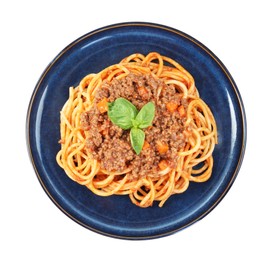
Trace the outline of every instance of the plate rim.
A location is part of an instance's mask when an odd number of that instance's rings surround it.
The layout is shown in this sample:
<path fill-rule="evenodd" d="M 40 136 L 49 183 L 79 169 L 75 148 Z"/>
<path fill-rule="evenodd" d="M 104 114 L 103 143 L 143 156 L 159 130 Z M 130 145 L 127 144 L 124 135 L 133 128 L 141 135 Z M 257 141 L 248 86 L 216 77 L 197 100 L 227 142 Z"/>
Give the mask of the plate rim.
<path fill-rule="evenodd" d="M 170 235 L 188 227 L 200 220 L 210 213 L 221 201 L 225 196 L 232 186 L 240 170 L 244 157 L 246 148 L 247 136 L 247 120 L 243 101 L 238 88 L 232 76 L 226 67 L 218 57 L 207 47 L 202 43 L 193 37 L 177 29 L 162 24 L 147 22 L 124 22 L 120 23 L 116 23 L 104 26 L 89 32 L 77 38 L 60 51 L 46 67 L 40 76 L 35 86 L 30 99 L 27 111 L 25 132 L 26 134 L 26 144 L 30 160 L 40 184 L 48 196 L 57 207 L 67 216 L 80 225 L 96 233 L 110 237 L 121 239 L 134 240 L 138 240 L 151 239 L 163 237 Z M 98 33 L 122 27 L 144 27 L 155 28 L 174 33 L 190 41 L 197 46 L 205 51 L 218 65 L 218 66 L 226 76 L 230 83 L 236 96 L 241 117 L 242 131 L 242 136 L 241 140 L 242 142 L 239 155 L 237 159 L 237 165 L 233 173 L 230 177 L 230 181 L 226 184 L 225 188 L 215 201 L 212 206 L 205 211 L 190 222 L 175 229 L 169 230 L 169 231 L 154 235 L 134 236 L 120 235 L 114 234 L 100 230 L 84 223 L 68 212 L 64 208 L 59 202 L 57 202 L 46 186 L 41 177 L 36 165 L 33 154 L 30 137 L 30 119 L 34 101 L 44 79 L 55 63 L 68 51 L 80 42 Z"/>

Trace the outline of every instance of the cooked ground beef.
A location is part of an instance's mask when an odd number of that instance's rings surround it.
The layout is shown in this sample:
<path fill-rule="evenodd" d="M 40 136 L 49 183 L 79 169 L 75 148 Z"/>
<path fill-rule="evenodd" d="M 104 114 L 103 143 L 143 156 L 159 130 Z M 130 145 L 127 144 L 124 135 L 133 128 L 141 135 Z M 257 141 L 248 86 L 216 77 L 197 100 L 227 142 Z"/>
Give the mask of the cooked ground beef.
<path fill-rule="evenodd" d="M 185 137 L 183 133 L 184 128 L 185 114 L 180 112 L 186 109 L 188 103 L 176 89 L 174 86 L 167 86 L 162 80 L 154 78 L 152 75 L 140 75 L 130 74 L 119 80 L 115 79 L 111 82 L 105 81 L 97 92 L 94 99 L 94 103 L 90 111 L 82 114 L 81 121 L 82 128 L 87 132 L 86 148 L 91 156 L 95 159 L 101 161 L 101 167 L 109 171 L 117 171 L 121 172 L 129 167 L 132 169 L 130 179 L 137 179 L 147 175 L 157 177 L 157 174 L 160 170 L 160 162 L 164 162 L 171 168 L 175 168 L 178 160 L 177 152 L 185 145 Z M 144 129 L 145 135 L 145 142 L 143 149 L 139 155 L 136 154 L 130 144 L 129 130 L 124 130 L 113 124 L 108 117 L 107 112 L 103 112 L 98 109 L 98 103 L 105 99 L 110 103 L 120 97 L 123 97 L 135 105 L 139 111 L 147 102 L 152 101 L 155 105 L 155 115 L 152 126 Z M 161 93 L 158 97 L 156 93 Z"/>

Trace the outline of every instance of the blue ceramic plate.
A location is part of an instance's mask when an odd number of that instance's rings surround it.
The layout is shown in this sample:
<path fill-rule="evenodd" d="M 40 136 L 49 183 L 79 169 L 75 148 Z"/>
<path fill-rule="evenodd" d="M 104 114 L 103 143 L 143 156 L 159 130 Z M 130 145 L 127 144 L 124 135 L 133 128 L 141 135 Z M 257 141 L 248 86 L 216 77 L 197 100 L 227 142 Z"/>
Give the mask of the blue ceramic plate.
<path fill-rule="evenodd" d="M 38 82 L 31 98 L 27 118 L 27 143 L 31 160 L 38 178 L 45 191 L 52 200 L 65 214 L 78 223 L 91 230 L 111 237 L 131 239 L 145 239 L 165 236 L 189 226 L 209 213 L 223 198 L 233 183 L 239 170 L 244 154 L 246 139 L 246 124 L 243 104 L 236 85 L 228 71 L 222 63 L 211 51 L 198 41 L 186 34 L 175 29 L 161 25 L 148 23 L 123 23 L 109 26 L 93 31 L 79 38 L 61 51 L 45 70 Z M 128 196 L 118 196 L 102 197 L 94 195 L 85 187 L 70 180 L 56 162 L 55 157 L 59 149 L 59 112 L 68 97 L 68 87 L 77 85 L 84 76 L 93 72 L 98 72 L 109 65 L 117 63 L 124 57 L 137 52 L 145 54 L 153 51 L 168 56 L 180 63 L 194 76 L 196 84 L 201 96 L 212 110 L 217 122 L 218 128 L 219 142 L 214 152 L 215 161 L 212 177 L 206 183 L 192 183 L 185 193 L 172 196 L 165 204 L 163 208 L 159 208 L 157 204 L 149 208 L 140 208 L 132 204 Z"/>

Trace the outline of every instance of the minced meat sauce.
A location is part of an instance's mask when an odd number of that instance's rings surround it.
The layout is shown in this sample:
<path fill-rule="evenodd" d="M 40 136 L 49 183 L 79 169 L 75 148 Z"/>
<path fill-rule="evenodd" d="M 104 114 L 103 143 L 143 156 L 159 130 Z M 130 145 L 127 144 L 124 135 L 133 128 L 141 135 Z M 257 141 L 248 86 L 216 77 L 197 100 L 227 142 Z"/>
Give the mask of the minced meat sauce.
<path fill-rule="evenodd" d="M 185 143 L 185 137 L 183 133 L 187 100 L 182 98 L 182 94 L 178 92 L 174 86 L 168 86 L 161 80 L 156 78 L 151 75 L 137 75 L 132 73 L 127 76 L 118 80 L 114 78 L 111 82 L 105 81 L 97 91 L 95 96 L 93 105 L 90 111 L 83 113 L 81 117 L 81 128 L 87 132 L 86 148 L 91 157 L 99 161 L 102 168 L 108 171 L 114 171 L 121 172 L 129 168 L 132 170 L 129 174 L 130 179 L 137 179 L 146 176 L 157 177 L 158 173 L 166 167 L 175 168 L 178 160 L 178 151 L 184 147 Z M 155 105 L 155 116 L 151 127 L 144 129 L 145 135 L 145 142 L 141 152 L 138 156 L 131 147 L 129 130 L 124 130 L 113 124 L 110 120 L 106 111 L 100 109 L 100 102 L 107 99 L 107 102 L 114 102 L 118 97 L 122 97 L 133 103 L 139 111 L 147 102 L 152 101 Z"/>

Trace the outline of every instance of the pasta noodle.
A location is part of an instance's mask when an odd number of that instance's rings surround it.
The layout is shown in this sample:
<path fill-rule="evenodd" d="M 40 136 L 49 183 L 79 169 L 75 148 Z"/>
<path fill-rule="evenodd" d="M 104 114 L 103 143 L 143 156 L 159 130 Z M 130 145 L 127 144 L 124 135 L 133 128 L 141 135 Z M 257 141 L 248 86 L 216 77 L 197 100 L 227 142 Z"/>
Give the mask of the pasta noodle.
<path fill-rule="evenodd" d="M 82 79 L 78 86 L 69 88 L 69 96 L 60 113 L 60 140 L 61 148 L 56 157 L 57 162 L 64 170 L 68 177 L 79 184 L 84 185 L 94 193 L 100 196 L 121 195 L 128 195 L 132 203 L 140 207 L 150 207 L 154 201 L 158 201 L 161 208 L 171 195 L 183 193 L 188 189 L 190 182 L 205 182 L 211 177 L 213 165 L 213 158 L 212 154 L 217 140 L 217 127 L 213 114 L 207 105 L 200 97 L 193 78 L 189 72 L 177 62 L 156 52 L 152 52 L 147 55 L 136 53 L 124 58 L 120 63 L 112 65 L 95 74 L 89 74 Z M 122 171 L 109 171 L 102 167 L 100 160 L 93 159 L 86 146 L 88 134 L 81 125 L 81 115 L 91 109 L 94 104 L 94 98 L 104 81 L 110 82 L 123 79 L 131 73 L 137 75 L 151 75 L 155 78 L 162 80 L 166 85 L 175 87 L 177 92 L 182 94 L 182 98 L 189 101 L 185 113 L 184 127 L 181 131 L 185 138 L 185 144 L 178 150 L 176 167 L 167 167 L 158 171 L 156 175 L 147 175 L 136 178 L 130 178 L 132 169 L 129 167 Z M 162 89 L 158 88 L 157 97 L 161 95 Z"/>

